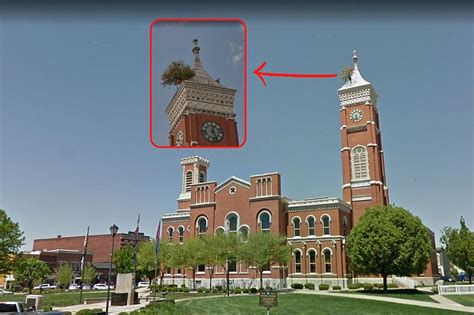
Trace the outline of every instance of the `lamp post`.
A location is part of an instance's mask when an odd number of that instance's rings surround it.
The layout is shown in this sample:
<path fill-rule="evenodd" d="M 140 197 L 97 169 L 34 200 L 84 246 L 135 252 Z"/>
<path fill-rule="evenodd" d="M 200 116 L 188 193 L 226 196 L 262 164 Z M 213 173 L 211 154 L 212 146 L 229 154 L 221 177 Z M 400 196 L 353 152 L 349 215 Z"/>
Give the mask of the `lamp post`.
<path fill-rule="evenodd" d="M 110 261 L 108 277 L 107 290 L 106 310 L 105 312 L 107 315 L 109 314 L 109 310 L 110 290 L 110 285 L 112 269 L 113 258 L 114 246 L 114 239 L 119 229 L 117 225 L 113 224 L 110 228 L 110 232 L 112 236 L 112 245 L 110 257 Z"/>

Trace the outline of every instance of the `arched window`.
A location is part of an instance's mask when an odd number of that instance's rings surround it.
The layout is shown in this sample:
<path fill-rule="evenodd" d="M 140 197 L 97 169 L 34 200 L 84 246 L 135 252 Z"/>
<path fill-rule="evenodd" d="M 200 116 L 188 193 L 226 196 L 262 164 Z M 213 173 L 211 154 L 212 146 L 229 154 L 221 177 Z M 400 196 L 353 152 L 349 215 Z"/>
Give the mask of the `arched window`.
<path fill-rule="evenodd" d="M 184 238 L 184 227 L 182 226 L 181 225 L 178 229 L 179 242 L 182 243 Z"/>
<path fill-rule="evenodd" d="M 327 215 L 325 215 L 321 217 L 322 222 L 323 226 L 323 235 L 330 235 L 330 217 Z"/>
<path fill-rule="evenodd" d="M 331 273 L 331 251 L 329 249 L 325 249 L 323 252 L 324 257 L 324 261 L 325 273 Z"/>
<path fill-rule="evenodd" d="M 191 187 L 193 179 L 192 177 L 193 177 L 192 171 L 188 171 L 187 173 L 186 171 L 186 177 L 185 186 L 186 184 L 185 191 L 187 192 L 191 191 Z"/>
<path fill-rule="evenodd" d="M 348 226 L 347 217 L 343 217 L 343 235 L 346 236 L 347 236 L 348 230 Z"/>
<path fill-rule="evenodd" d="M 206 181 L 206 176 L 205 172 L 201 171 L 199 174 L 199 182 L 202 183 Z"/>
<path fill-rule="evenodd" d="M 223 227 L 218 227 L 217 229 L 216 227 L 215 234 L 217 235 L 221 235 L 225 233 L 225 231 Z"/>
<path fill-rule="evenodd" d="M 369 170 L 368 157 L 368 153 L 366 148 L 362 146 L 358 146 L 352 149 L 351 159 L 352 165 L 352 180 L 356 180 L 369 179 Z"/>
<path fill-rule="evenodd" d="M 294 232 L 294 236 L 300 236 L 300 230 L 301 222 L 300 218 L 296 217 L 294 219 L 293 217 Z"/>
<path fill-rule="evenodd" d="M 241 226 L 239 230 L 239 234 L 242 241 L 247 241 L 248 239 L 249 232 L 249 228 L 248 227 L 244 225 L 245 226 Z"/>
<path fill-rule="evenodd" d="M 271 222 L 271 213 L 266 210 L 261 211 L 258 218 L 258 224 L 260 225 L 260 229 L 263 233 L 267 233 L 270 232 Z"/>
<path fill-rule="evenodd" d="M 201 236 L 206 234 L 207 232 L 207 219 L 204 217 L 200 217 L 197 221 L 197 226 L 198 234 Z"/>
<path fill-rule="evenodd" d="M 294 252 L 295 268 L 295 273 L 301 273 L 301 252 L 299 250 L 295 250 Z"/>
<path fill-rule="evenodd" d="M 227 215 L 226 220 L 226 227 L 228 232 L 231 233 L 236 233 L 238 229 L 239 225 L 239 218 L 237 214 L 235 213 L 231 213 Z"/>
<path fill-rule="evenodd" d="M 310 249 L 308 253 L 309 265 L 309 272 L 312 273 L 316 273 L 316 252 L 314 249 Z"/>
<path fill-rule="evenodd" d="M 309 216 L 307 217 L 308 231 L 308 235 L 315 235 L 315 218 L 313 216 Z"/>
<path fill-rule="evenodd" d="M 168 229 L 168 238 L 171 242 L 173 240 L 173 236 L 174 228 L 170 226 Z"/>

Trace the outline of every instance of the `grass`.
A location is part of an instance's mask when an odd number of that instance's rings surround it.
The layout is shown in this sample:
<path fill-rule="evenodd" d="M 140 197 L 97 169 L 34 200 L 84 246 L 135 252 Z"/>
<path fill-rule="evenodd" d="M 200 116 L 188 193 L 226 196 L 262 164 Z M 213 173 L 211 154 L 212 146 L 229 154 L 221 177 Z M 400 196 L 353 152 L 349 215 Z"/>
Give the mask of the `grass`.
<path fill-rule="evenodd" d="M 69 306 L 79 304 L 79 292 L 65 292 L 61 293 L 43 293 L 43 300 L 42 304 L 46 306 L 46 305 L 57 306 Z M 18 295 L 0 295 L 0 302 L 5 301 L 25 302 L 27 294 L 22 294 Z M 108 296 L 106 291 L 87 291 L 83 293 L 83 298 L 99 298 Z"/>
<path fill-rule="evenodd" d="M 270 314 L 345 314 L 381 314 L 385 315 L 390 314 L 412 314 L 416 315 L 429 314 L 460 314 L 460 312 L 456 312 L 438 309 L 376 301 L 352 299 L 330 295 L 285 294 L 281 294 L 278 298 L 278 307 L 272 308 Z M 261 314 L 266 314 L 266 309 L 258 305 L 259 300 L 258 296 L 237 296 L 239 297 L 204 299 L 196 299 L 180 302 L 174 305 L 164 305 L 164 307 L 159 309 L 159 314 L 252 314 L 256 315 Z"/>
<path fill-rule="evenodd" d="M 469 306 L 474 307 L 474 295 L 470 294 L 472 295 L 442 295 L 445 297 L 455 302 L 465 306 Z"/>
<path fill-rule="evenodd" d="M 383 290 L 374 290 L 342 291 L 332 291 L 336 293 L 342 292 L 340 293 L 358 294 L 371 295 L 385 297 L 405 299 L 437 303 L 434 300 L 428 297 L 434 293 L 420 291 L 415 289 L 394 289 L 392 290 L 388 290 L 387 293 L 384 293 Z"/>

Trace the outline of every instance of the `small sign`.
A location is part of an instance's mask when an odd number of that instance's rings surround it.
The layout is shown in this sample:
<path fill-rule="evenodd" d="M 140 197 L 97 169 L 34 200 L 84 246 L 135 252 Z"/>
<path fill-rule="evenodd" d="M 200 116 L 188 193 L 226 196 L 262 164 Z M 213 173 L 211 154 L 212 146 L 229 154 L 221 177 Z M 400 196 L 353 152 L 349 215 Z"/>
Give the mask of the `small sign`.
<path fill-rule="evenodd" d="M 278 304 L 277 293 L 273 291 L 266 291 L 264 292 L 260 292 L 260 297 L 259 302 L 260 306 L 264 306 L 268 308 L 278 306 Z"/>

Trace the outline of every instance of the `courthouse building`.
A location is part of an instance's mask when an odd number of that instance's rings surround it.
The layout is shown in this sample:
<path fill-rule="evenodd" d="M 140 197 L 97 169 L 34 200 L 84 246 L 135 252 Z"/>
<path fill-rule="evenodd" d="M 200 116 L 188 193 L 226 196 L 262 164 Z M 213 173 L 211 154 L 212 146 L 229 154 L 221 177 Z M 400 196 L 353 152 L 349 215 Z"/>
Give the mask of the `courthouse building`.
<path fill-rule="evenodd" d="M 281 176 L 278 172 L 253 175 L 245 180 L 232 176 L 220 184 L 207 178 L 210 161 L 198 156 L 182 158 L 182 188 L 177 200 L 178 208 L 176 212 L 162 216 L 163 238 L 182 243 L 186 238 L 223 232 L 254 233 L 262 230 L 285 236 L 294 247 L 290 262 L 283 266 L 274 264 L 263 273 L 265 284 L 275 287 L 289 286 L 293 282 L 329 283 L 345 287 L 350 280 L 345 240 L 350 231 L 358 222 L 367 207 L 390 204 L 387 186 L 376 92 L 371 83 L 365 80 L 359 72 L 357 54 L 353 54 L 353 71 L 349 80 L 338 90 L 340 106 L 342 176 L 342 199 L 337 197 L 325 197 L 294 200 L 283 195 L 281 189 Z M 235 261 L 230 268 L 230 276 L 235 286 L 258 286 L 258 276 L 255 269 Z M 435 250 L 423 276 L 424 284 L 431 282 L 437 271 Z M 200 285 L 208 285 L 209 274 L 205 266 L 200 266 L 196 276 Z M 164 281 L 171 282 L 186 277 L 177 270 L 169 270 Z M 217 268 L 214 283 L 225 278 L 224 271 Z M 382 281 L 375 277 L 363 281 Z M 433 245 L 435 236 L 431 233 Z"/>

